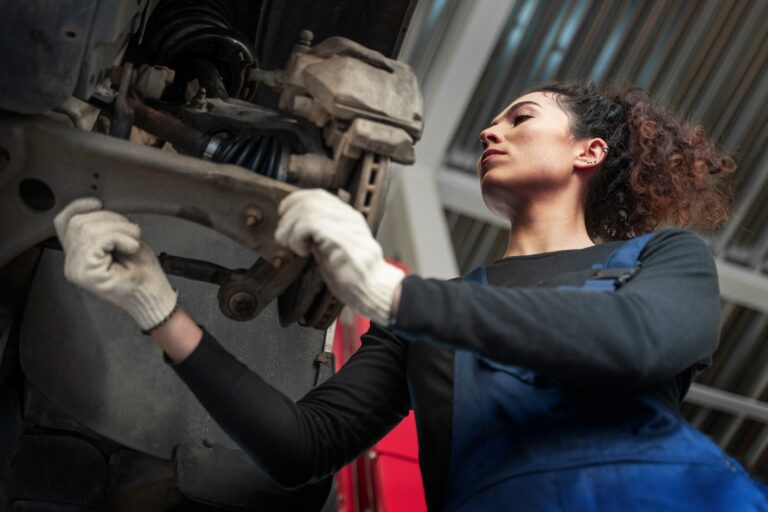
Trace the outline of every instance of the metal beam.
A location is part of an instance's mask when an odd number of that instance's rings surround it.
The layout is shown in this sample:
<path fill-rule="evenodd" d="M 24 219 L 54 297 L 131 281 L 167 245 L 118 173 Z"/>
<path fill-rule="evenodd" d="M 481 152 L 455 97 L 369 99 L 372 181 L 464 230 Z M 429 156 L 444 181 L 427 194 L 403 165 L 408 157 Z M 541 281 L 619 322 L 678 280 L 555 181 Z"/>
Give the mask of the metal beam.
<path fill-rule="evenodd" d="M 425 106 L 425 128 L 422 140 L 416 147 L 417 162 L 426 168 L 436 170 L 442 165 L 445 155 L 488 61 L 503 30 L 514 5 L 513 0 L 477 0 L 461 5 L 467 11 L 457 18 L 447 43 L 437 58 L 440 63 L 425 81 L 427 85 L 424 90 Z"/>
<path fill-rule="evenodd" d="M 400 168 L 394 173 L 384 216 L 378 235 L 386 256 L 399 260 L 408 265 L 411 272 L 426 277 L 448 279 L 458 277 L 458 268 L 452 243 L 433 173 L 421 169 L 417 168 Z"/>
<path fill-rule="evenodd" d="M 717 266 L 720 283 L 720 291 L 723 298 L 749 308 L 768 314 L 768 277 L 764 276 L 740 266 L 718 259 Z"/>
<path fill-rule="evenodd" d="M 768 403 L 701 384 L 693 383 L 685 399 L 686 402 L 741 416 L 765 423 L 768 423 Z"/>

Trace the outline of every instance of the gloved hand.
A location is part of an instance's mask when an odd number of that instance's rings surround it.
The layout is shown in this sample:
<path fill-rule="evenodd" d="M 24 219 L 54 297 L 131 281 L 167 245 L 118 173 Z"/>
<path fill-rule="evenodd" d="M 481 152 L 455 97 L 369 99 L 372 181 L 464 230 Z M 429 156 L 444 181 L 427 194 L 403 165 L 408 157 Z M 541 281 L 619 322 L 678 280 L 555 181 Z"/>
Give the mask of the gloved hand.
<path fill-rule="evenodd" d="M 152 250 L 140 238 L 140 227 L 119 214 L 102 209 L 102 203 L 93 197 L 74 201 L 58 214 L 54 221 L 56 231 L 65 253 L 65 275 L 68 280 L 128 312 L 145 332 L 163 323 L 175 310 L 177 303 L 177 293 L 171 286 Z"/>
<path fill-rule="evenodd" d="M 324 190 L 315 189 L 293 192 L 280 203 L 278 211 L 280 218 L 275 235 L 276 241 L 301 256 L 314 255 L 319 265 L 322 276 L 333 293 L 343 302 L 364 316 L 383 325 L 388 323 L 391 313 L 393 294 L 403 279 L 404 272 L 384 260 L 381 247 L 373 237 L 364 216 L 349 205 Z"/>

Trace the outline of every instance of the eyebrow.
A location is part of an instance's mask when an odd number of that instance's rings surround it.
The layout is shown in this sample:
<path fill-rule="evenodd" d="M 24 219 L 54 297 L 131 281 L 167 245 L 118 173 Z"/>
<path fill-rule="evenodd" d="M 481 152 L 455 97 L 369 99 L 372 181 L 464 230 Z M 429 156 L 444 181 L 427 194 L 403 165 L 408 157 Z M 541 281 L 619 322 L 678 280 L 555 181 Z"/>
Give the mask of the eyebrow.
<path fill-rule="evenodd" d="M 529 105 L 534 105 L 541 108 L 541 105 L 534 101 L 523 101 L 516 103 L 509 107 L 502 115 L 502 117 L 509 117 L 515 113 L 518 110 L 524 106 Z M 496 118 L 491 122 L 491 126 L 492 126 L 498 123 L 498 118 Z"/>

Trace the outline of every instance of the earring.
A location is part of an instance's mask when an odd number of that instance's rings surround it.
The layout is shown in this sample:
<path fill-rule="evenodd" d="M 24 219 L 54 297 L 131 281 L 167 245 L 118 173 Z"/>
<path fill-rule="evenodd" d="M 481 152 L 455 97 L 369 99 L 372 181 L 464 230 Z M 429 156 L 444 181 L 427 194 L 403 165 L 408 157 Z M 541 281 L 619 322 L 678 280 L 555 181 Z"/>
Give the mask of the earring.
<path fill-rule="evenodd" d="M 608 146 L 605 146 L 601 148 L 604 153 L 608 153 L 609 149 Z"/>

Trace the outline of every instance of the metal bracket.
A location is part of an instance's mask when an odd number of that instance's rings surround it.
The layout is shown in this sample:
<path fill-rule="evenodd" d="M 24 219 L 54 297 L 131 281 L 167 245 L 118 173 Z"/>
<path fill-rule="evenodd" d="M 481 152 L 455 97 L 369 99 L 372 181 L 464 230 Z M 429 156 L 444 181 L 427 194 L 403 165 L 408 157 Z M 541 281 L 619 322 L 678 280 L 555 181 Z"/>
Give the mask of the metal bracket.
<path fill-rule="evenodd" d="M 5 264 L 26 249 L 54 235 L 53 220 L 56 214 L 74 199 L 91 196 L 101 199 L 105 207 L 123 213 L 155 213 L 183 218 L 218 231 L 252 250 L 264 260 L 272 276 L 256 291 L 253 280 L 248 280 L 251 292 L 258 296 L 257 307 L 247 315 L 232 314 L 251 318 L 295 279 L 308 261 L 284 250 L 275 243 L 273 236 L 277 221 L 277 207 L 281 199 L 297 188 L 247 171 L 235 166 L 218 164 L 67 127 L 45 118 L 34 118 L 0 113 L 0 153 L 7 155 L 0 173 L 0 266 Z"/>

